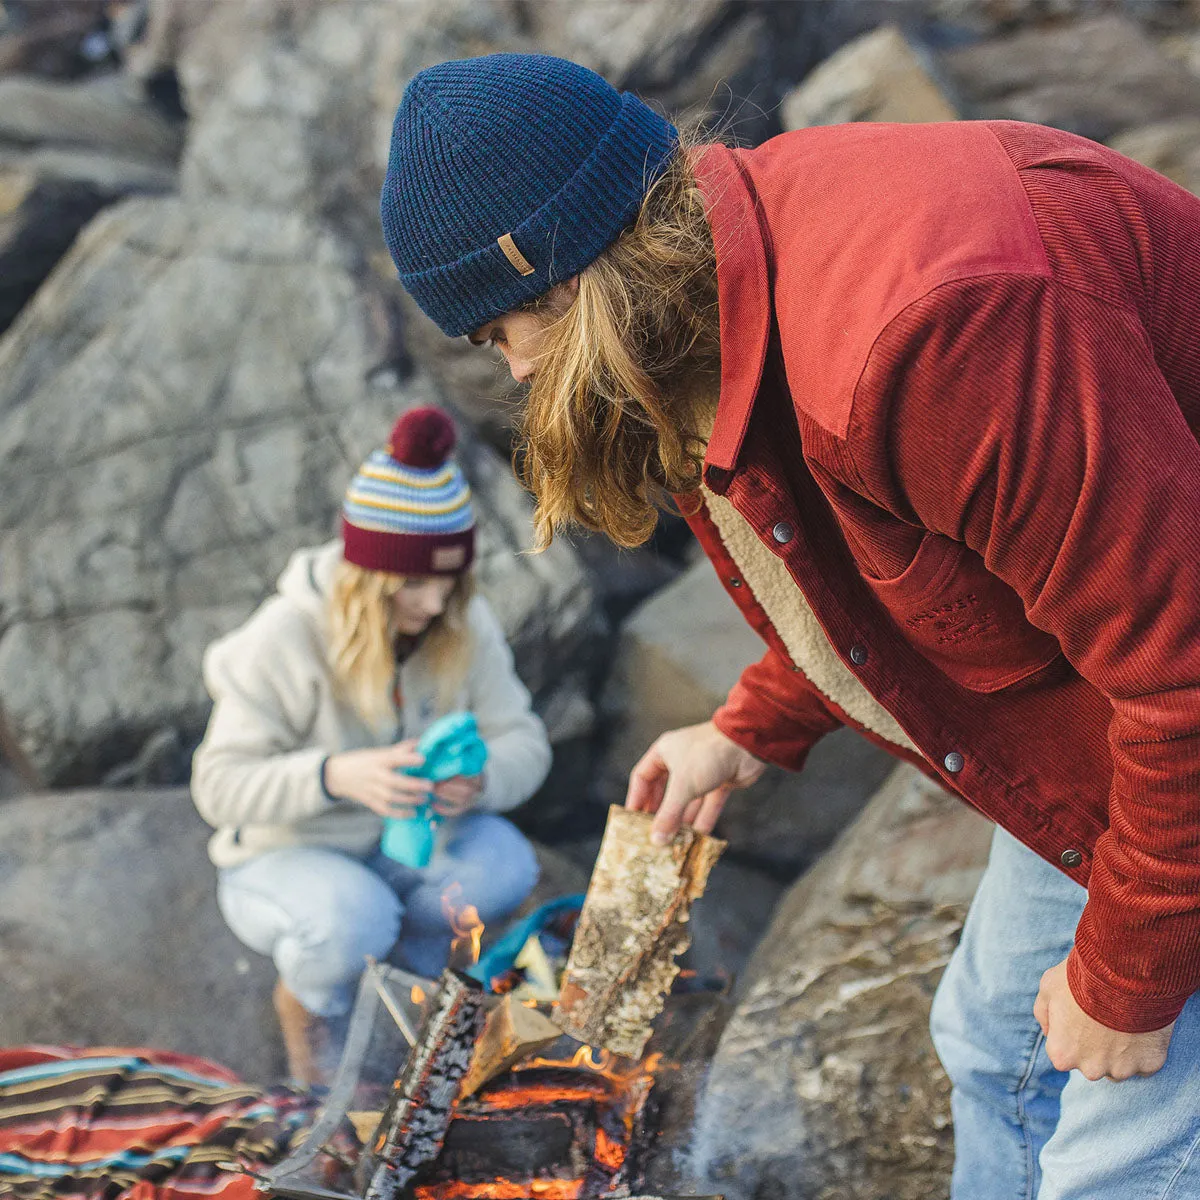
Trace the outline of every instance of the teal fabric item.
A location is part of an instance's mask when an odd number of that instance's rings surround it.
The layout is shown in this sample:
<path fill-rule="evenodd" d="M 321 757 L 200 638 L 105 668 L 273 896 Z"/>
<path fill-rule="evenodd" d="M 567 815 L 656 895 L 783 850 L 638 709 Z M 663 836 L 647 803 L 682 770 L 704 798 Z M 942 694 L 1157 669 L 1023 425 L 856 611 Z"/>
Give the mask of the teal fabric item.
<path fill-rule="evenodd" d="M 585 899 L 585 892 L 561 897 L 547 902 L 511 926 L 479 959 L 477 963 L 467 969 L 466 974 L 490 988 L 491 981 L 511 968 L 530 937 L 544 929 L 560 913 L 581 910 Z"/>
<path fill-rule="evenodd" d="M 416 750 L 425 759 L 421 766 L 401 768 L 403 774 L 425 778 L 437 783 L 459 776 L 477 776 L 484 768 L 488 754 L 486 745 L 479 735 L 475 717 L 470 711 L 448 714 L 434 722 L 419 739 Z M 429 864 L 434 849 L 436 825 L 442 820 L 430 805 L 423 805 L 412 818 L 385 818 L 380 849 L 389 859 L 420 870 Z"/>

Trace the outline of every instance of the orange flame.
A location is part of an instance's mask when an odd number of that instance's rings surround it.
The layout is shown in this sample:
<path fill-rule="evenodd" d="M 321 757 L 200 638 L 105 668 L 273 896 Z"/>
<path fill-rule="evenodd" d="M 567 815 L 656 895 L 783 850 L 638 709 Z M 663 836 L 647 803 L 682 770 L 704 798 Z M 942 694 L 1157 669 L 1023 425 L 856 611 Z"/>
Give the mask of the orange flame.
<path fill-rule="evenodd" d="M 426 992 L 418 985 L 413 985 L 410 994 L 411 999 L 414 1004 L 419 1005 L 423 1003 L 426 998 Z"/>
<path fill-rule="evenodd" d="M 454 881 L 446 890 L 441 897 L 443 912 L 450 924 L 454 935 L 451 946 L 451 960 L 473 965 L 479 961 L 484 925 L 475 906 L 471 904 L 460 905 L 456 902 L 462 897 L 462 885 Z"/>
<path fill-rule="evenodd" d="M 496 1180 L 492 1182 L 474 1183 L 464 1181 L 418 1186 L 414 1189 L 417 1200 L 523 1200 L 527 1197 L 533 1197 L 537 1200 L 578 1200 L 582 1192 L 584 1180 L 535 1180 L 525 1183 L 514 1181 Z"/>
<path fill-rule="evenodd" d="M 596 1161 L 607 1169 L 614 1172 L 622 1166 L 626 1157 L 626 1147 L 608 1136 L 602 1128 L 597 1128 L 596 1133 L 594 1151 L 594 1157 Z"/>
<path fill-rule="evenodd" d="M 541 1057 L 532 1057 L 513 1068 L 513 1074 L 536 1068 L 573 1070 L 584 1069 L 594 1072 L 615 1083 L 623 1085 L 656 1073 L 663 1057 L 662 1052 L 655 1052 L 639 1062 L 633 1063 L 623 1070 L 616 1056 L 609 1051 L 584 1045 L 580 1047 L 570 1059 L 552 1059 Z"/>

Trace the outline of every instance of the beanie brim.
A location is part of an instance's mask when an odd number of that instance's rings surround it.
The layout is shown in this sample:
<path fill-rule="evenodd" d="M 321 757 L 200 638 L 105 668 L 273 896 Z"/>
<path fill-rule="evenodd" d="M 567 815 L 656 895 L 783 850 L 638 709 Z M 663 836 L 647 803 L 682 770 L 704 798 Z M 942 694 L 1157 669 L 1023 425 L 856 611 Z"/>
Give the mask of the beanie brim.
<path fill-rule="evenodd" d="M 496 240 L 456 259 L 412 273 L 398 268 L 398 278 L 419 306 L 450 338 L 470 333 L 498 316 L 540 296 L 588 266 L 634 219 L 648 190 L 679 143 L 676 128 L 633 94 L 624 93 L 612 125 L 561 189 L 513 230 L 496 230 L 496 238 L 508 233 L 533 272 L 522 275 Z M 384 236 L 395 263 L 399 264 L 405 231 L 390 193 L 404 185 L 390 170 L 384 185 L 381 208 Z"/>
<path fill-rule="evenodd" d="M 442 576 L 457 575 L 468 569 L 474 559 L 475 529 L 439 534 L 427 533 L 408 535 L 395 532 L 366 529 L 351 523 L 343 517 L 342 526 L 344 560 L 364 569 L 411 576 Z"/>

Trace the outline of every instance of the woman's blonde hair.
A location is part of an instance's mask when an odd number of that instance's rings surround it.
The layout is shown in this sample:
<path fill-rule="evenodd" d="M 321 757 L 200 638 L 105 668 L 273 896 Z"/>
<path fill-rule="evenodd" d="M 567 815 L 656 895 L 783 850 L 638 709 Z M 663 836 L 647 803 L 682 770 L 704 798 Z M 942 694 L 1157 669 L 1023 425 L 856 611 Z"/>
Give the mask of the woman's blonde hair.
<path fill-rule="evenodd" d="M 669 503 L 669 494 L 689 494 L 699 487 L 704 449 L 704 414 L 714 411 L 720 376 L 720 342 L 715 254 L 704 200 L 689 164 L 690 139 L 685 139 L 649 190 L 632 225 L 579 274 L 577 295 L 564 312 L 554 314 L 553 298 L 540 301 L 547 318 L 518 435 L 518 471 L 536 500 L 535 524 L 539 548 L 543 548 L 569 523 L 604 533 L 621 546 L 640 546 L 655 528 L 658 509 Z"/>
<path fill-rule="evenodd" d="M 381 725 L 393 715 L 393 690 L 396 668 L 396 636 L 392 621 L 392 600 L 407 577 L 363 568 L 342 560 L 335 569 L 328 601 L 329 660 L 338 692 L 370 725 Z M 466 611 L 475 588 L 470 571 L 459 574 L 444 610 L 420 637 L 422 652 L 430 655 L 437 679 L 439 713 L 447 711 L 466 676 L 471 650 Z"/>

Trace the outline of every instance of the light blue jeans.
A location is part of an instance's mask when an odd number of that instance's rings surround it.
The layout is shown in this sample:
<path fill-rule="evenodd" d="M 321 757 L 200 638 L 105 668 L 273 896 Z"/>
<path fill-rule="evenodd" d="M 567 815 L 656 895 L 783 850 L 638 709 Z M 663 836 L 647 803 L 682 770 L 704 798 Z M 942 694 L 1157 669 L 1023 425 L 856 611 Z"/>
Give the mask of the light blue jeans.
<path fill-rule="evenodd" d="M 952 1102 L 956 1147 L 951 1198 L 958 1200 L 1195 1200 L 1200 1197 L 1200 993 L 1192 997 L 1176 1024 L 1166 1064 L 1155 1076 L 1090 1082 L 1077 1071 L 1061 1073 L 1048 1062 L 1043 1037 L 1032 1013 L 1042 973 L 1068 956 L 1087 892 L 1002 830 L 996 830 L 987 869 L 966 920 L 962 939 L 936 994 L 930 1023 L 936 1048 L 953 1084 Z"/>
<path fill-rule="evenodd" d="M 247 947 L 273 958 L 281 979 L 308 1010 L 325 1017 L 339 1017 L 349 1010 L 366 955 L 386 959 L 424 976 L 436 976 L 446 964 L 452 934 L 441 898 L 456 883 L 456 906 L 474 904 L 485 925 L 501 920 L 518 907 L 534 888 L 539 868 L 532 846 L 510 821 L 491 813 L 470 813 L 460 818 L 450 838 L 423 870 L 402 866 L 377 853 L 365 860 L 322 847 L 280 848 L 218 873 L 218 905 L 231 930 Z"/>

